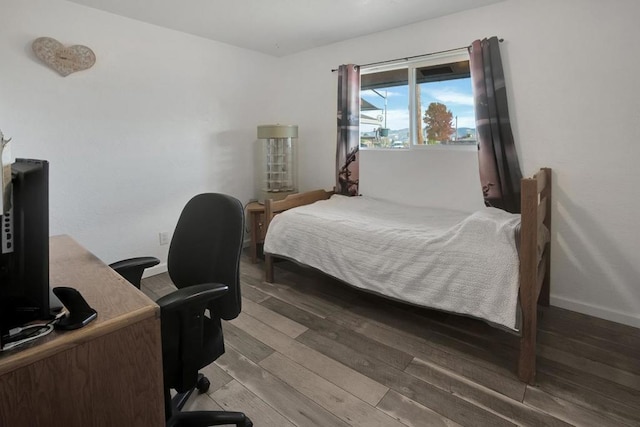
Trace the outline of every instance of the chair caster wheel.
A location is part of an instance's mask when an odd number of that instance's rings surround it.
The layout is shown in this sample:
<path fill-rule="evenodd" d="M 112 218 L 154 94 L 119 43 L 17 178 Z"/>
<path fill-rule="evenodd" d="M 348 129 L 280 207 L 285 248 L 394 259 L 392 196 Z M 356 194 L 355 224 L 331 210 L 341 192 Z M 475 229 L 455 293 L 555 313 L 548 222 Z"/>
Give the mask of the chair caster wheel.
<path fill-rule="evenodd" d="M 253 424 L 251 420 L 247 417 L 246 416 L 244 423 L 243 422 L 242 427 L 253 427 Z"/>
<path fill-rule="evenodd" d="M 209 390 L 210 386 L 210 382 L 206 377 L 202 376 L 202 377 L 198 379 L 196 386 L 197 389 L 200 394 L 205 393 Z"/>

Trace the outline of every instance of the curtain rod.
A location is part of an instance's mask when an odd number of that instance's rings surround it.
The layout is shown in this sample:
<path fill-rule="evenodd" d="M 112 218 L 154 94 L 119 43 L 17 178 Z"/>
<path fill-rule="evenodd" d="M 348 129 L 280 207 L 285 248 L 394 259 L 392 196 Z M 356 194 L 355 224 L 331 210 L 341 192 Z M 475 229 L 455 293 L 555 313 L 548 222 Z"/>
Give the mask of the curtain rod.
<path fill-rule="evenodd" d="M 431 56 L 440 54 L 447 53 L 459 50 L 471 48 L 471 44 L 467 46 L 464 46 L 440 51 L 417 55 L 389 60 L 370 63 L 359 65 L 356 67 L 364 67 L 376 65 L 381 65 L 401 61 L 407 61 L 413 59 Z M 501 38 L 497 41 L 502 42 L 505 40 Z M 335 72 L 339 69 L 332 69 L 331 72 Z"/>

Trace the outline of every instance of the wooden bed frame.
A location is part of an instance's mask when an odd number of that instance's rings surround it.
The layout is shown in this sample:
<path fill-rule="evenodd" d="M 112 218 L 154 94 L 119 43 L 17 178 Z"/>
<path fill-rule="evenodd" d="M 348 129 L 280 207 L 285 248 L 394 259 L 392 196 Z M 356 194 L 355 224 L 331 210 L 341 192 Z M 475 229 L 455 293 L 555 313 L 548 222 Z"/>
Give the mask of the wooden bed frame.
<path fill-rule="evenodd" d="M 517 373 L 521 381 L 534 384 L 536 368 L 537 305 L 549 306 L 550 278 L 550 247 L 548 236 L 551 229 L 551 168 L 541 168 L 532 178 L 523 178 L 521 182 L 521 220 L 519 253 L 520 263 L 520 277 L 519 298 L 522 316 L 519 355 Z M 295 207 L 305 205 L 330 198 L 333 192 L 322 190 L 291 195 L 279 201 L 265 200 L 265 231 L 268 227 L 270 222 L 276 214 Z M 266 282 L 274 282 L 273 255 L 265 253 Z M 544 248 L 538 257 L 538 247 Z"/>

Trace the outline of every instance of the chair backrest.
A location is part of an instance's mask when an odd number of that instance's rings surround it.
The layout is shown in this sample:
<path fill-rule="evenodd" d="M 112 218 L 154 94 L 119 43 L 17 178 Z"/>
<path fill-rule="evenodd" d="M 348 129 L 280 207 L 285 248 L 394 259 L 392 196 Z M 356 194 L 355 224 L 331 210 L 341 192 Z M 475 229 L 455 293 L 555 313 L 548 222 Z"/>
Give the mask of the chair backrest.
<path fill-rule="evenodd" d="M 193 197 L 185 206 L 178 221 L 170 246 L 168 257 L 168 271 L 172 281 L 179 288 L 205 283 L 222 283 L 229 287 L 228 293 L 211 304 L 211 315 L 227 320 L 237 317 L 241 310 L 239 275 L 239 266 L 244 234 L 244 212 L 242 204 L 235 198 L 224 194 L 206 193 Z"/>

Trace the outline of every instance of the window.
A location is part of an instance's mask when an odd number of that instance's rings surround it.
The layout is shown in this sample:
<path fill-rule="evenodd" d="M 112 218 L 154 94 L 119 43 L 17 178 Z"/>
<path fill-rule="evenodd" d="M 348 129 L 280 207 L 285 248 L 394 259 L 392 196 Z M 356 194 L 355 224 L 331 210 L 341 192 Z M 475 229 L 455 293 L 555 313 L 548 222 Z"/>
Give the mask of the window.
<path fill-rule="evenodd" d="M 361 99 L 360 130 L 360 147 L 365 148 L 405 148 L 438 145 L 454 146 L 467 145 L 476 146 L 474 105 L 470 75 L 468 53 L 459 52 L 425 60 L 361 69 L 360 95 Z"/>

